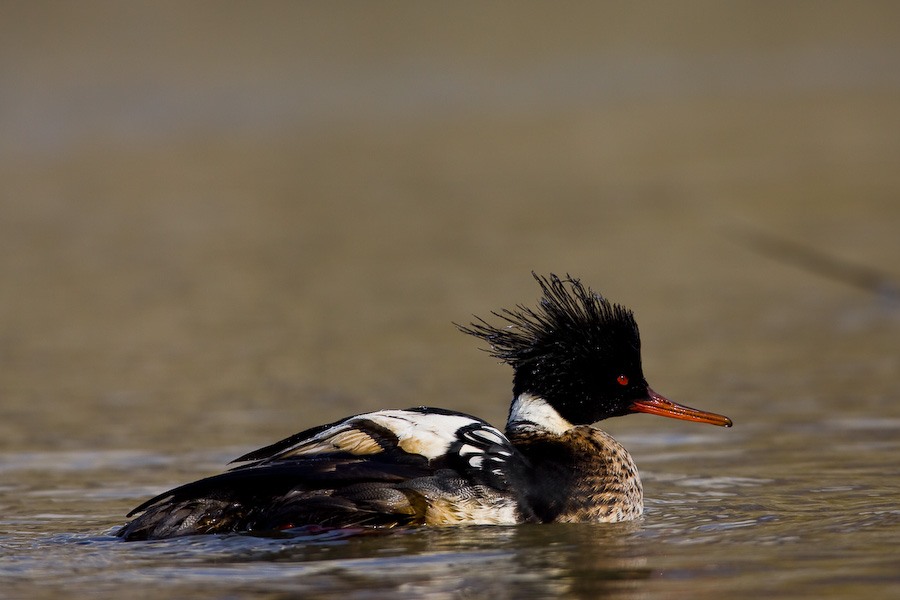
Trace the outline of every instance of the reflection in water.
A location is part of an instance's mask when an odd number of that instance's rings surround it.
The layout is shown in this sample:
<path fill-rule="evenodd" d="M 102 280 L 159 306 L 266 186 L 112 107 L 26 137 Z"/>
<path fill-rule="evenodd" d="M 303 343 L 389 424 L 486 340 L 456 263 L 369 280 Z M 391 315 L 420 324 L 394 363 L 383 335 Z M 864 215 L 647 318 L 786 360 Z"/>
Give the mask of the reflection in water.
<path fill-rule="evenodd" d="M 112 582 L 128 585 L 143 582 L 169 588 L 172 594 L 203 589 L 196 597 L 215 596 L 227 590 L 282 592 L 312 597 L 366 597 L 375 591 L 398 598 L 447 597 L 543 598 L 574 594 L 579 597 L 603 597 L 614 593 L 617 598 L 629 598 L 651 574 L 645 557 L 639 555 L 630 534 L 639 526 L 632 524 L 595 526 L 569 525 L 424 529 L 348 536 L 334 533 L 266 538 L 238 535 L 194 537 L 123 545 L 119 539 L 61 535 L 44 539 L 44 550 L 54 556 L 64 554 L 71 545 L 79 545 L 88 559 L 78 564 L 59 565 L 51 575 L 37 563 L 19 565 L 17 576 L 27 575 L 29 568 L 41 569 L 43 577 L 64 578 L 69 584 L 90 587 Z M 106 558 L 91 561 L 90 556 Z"/>

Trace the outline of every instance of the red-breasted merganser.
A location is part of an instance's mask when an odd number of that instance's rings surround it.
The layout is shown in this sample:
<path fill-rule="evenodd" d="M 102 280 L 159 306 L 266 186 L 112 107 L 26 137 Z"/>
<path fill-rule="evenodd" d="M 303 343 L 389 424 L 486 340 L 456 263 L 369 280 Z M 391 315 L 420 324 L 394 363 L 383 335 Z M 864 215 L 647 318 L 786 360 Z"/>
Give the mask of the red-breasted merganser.
<path fill-rule="evenodd" d="M 727 417 L 676 404 L 651 390 L 642 372 L 639 333 L 632 312 L 592 292 L 575 279 L 533 275 L 544 293 L 537 308 L 518 307 L 492 314 L 505 323 L 498 327 L 481 320 L 459 330 L 488 342 L 491 355 L 513 366 L 513 399 L 504 434 L 481 419 L 453 411 L 426 407 L 365 413 L 304 431 L 235 460 L 246 463 L 222 474 L 177 487 L 143 503 L 127 516 L 143 513 L 118 531 L 118 536 L 131 540 L 163 538 L 195 534 L 282 530 L 310 525 L 330 527 L 385 527 L 419 525 L 572 522 L 610 522 L 637 519 L 643 514 L 642 487 L 638 471 L 628 452 L 608 434 L 589 425 L 609 417 L 641 412 L 728 427 L 733 423 Z"/>

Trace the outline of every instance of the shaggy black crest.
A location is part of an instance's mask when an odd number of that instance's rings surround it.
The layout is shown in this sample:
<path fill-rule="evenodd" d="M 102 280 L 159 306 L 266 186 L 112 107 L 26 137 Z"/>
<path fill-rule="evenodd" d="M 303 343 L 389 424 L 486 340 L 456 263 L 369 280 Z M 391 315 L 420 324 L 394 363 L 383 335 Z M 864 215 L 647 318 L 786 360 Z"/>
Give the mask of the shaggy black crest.
<path fill-rule="evenodd" d="M 610 416 L 625 414 L 632 400 L 645 392 L 646 387 L 641 368 L 639 331 L 631 311 L 620 305 L 612 303 L 568 275 L 563 280 L 552 274 L 547 278 L 532 273 L 544 293 L 536 309 L 519 305 L 513 310 L 506 309 L 491 313 L 506 322 L 505 326 L 497 327 L 480 318 L 468 327 L 456 325 L 462 331 L 490 343 L 490 354 L 512 366 L 514 370 L 514 395 L 526 392 L 541 396 L 552 403 L 562 415 L 571 421 L 588 423 Z M 617 378 L 623 375 L 630 381 L 626 386 L 619 383 Z M 608 399 L 603 407 L 595 405 L 598 398 Z"/>

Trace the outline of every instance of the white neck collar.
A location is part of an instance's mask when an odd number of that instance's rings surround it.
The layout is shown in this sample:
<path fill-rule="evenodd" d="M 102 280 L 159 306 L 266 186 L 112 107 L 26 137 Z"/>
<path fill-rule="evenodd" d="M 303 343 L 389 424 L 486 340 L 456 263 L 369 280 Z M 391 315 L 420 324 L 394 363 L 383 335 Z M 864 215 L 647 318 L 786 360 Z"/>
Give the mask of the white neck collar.
<path fill-rule="evenodd" d="M 527 393 L 522 393 L 514 401 L 511 407 L 507 423 L 507 427 L 512 429 L 524 427 L 532 427 L 560 435 L 575 426 L 565 419 L 544 399 Z"/>

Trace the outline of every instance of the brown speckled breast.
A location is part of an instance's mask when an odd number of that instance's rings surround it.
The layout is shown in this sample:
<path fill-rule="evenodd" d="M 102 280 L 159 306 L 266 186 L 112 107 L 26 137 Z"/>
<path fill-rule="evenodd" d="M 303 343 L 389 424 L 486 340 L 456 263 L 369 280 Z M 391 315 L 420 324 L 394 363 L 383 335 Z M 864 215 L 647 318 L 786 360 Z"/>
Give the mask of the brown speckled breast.
<path fill-rule="evenodd" d="M 532 462 L 533 469 L 526 501 L 532 512 L 529 519 L 544 522 L 610 522 L 638 519 L 643 513 L 643 500 L 641 480 L 637 469 L 627 450 L 607 433 L 589 426 L 576 426 L 561 434 L 554 434 L 538 429 L 524 428 L 508 431 L 507 435 L 516 447 Z"/>

